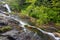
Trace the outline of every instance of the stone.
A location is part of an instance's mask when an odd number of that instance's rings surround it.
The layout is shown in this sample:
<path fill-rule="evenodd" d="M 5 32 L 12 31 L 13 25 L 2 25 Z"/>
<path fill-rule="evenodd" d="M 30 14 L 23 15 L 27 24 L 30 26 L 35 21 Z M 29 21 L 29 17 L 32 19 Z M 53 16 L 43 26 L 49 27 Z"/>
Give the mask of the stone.
<path fill-rule="evenodd" d="M 8 24 L 7 18 L 6 20 L 4 17 L 0 17 L 0 26 L 7 26 Z"/>
<path fill-rule="evenodd" d="M 10 25 L 18 25 L 21 24 L 17 21 L 13 19 L 9 19 L 8 22 L 12 24 Z"/>
<path fill-rule="evenodd" d="M 0 40 L 10 40 L 5 36 L 0 36 Z"/>
<path fill-rule="evenodd" d="M 44 31 L 51 32 L 56 32 L 58 29 L 54 27 L 49 27 L 44 29 L 46 30 Z"/>
<path fill-rule="evenodd" d="M 56 37 L 60 37 L 60 33 L 54 32 L 53 33 Z"/>

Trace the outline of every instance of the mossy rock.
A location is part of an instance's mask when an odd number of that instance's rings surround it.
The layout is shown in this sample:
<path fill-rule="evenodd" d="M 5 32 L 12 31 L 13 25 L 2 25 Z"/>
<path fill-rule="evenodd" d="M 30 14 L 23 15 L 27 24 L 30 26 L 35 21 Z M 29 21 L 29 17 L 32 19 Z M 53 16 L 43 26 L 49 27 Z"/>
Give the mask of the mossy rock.
<path fill-rule="evenodd" d="M 5 26 L 1 28 L 0 29 L 0 33 L 2 33 L 8 31 L 12 29 L 13 28 L 9 26 Z"/>

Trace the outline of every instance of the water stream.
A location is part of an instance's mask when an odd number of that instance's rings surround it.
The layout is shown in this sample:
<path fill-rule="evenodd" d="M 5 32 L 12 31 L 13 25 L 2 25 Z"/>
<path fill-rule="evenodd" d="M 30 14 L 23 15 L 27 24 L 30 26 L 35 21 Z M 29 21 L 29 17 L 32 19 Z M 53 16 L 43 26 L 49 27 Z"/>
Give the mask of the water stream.
<path fill-rule="evenodd" d="M 8 4 L 5 4 L 4 7 L 6 7 L 8 12 L 11 13 L 10 6 L 9 8 Z"/>
<path fill-rule="evenodd" d="M 60 38 L 58 37 L 54 37 L 56 36 L 52 33 L 44 31 L 39 28 L 36 28 L 41 31 L 42 33 L 47 34 L 52 38 L 55 40 L 60 40 Z M 9 16 L 11 17 L 9 18 L 11 18 L 19 22 L 20 22 L 21 26 L 22 27 L 23 27 L 25 32 L 26 32 L 26 28 L 23 26 L 25 25 L 31 26 L 27 23 L 26 23 L 21 20 L 14 17 Z M 31 27 L 35 28 L 36 27 L 32 26 Z"/>
<path fill-rule="evenodd" d="M 26 27 L 25 29 L 24 25 L 28 25 L 31 26 L 29 24 L 24 22 L 19 18 L 12 15 L 9 15 L 9 17 L 2 13 L 0 13 L 0 17 L 1 15 L 5 17 L 11 18 L 19 22 L 20 23 L 22 28 L 24 28 L 25 33 L 26 31 Z M 38 28 L 35 29 L 37 29 L 41 31 L 43 33 L 48 35 L 52 38 L 54 38 L 51 40 L 60 40 L 60 38 L 58 37 L 54 37 L 56 36 L 52 33 L 44 31 Z M 6 7 L 8 12 L 11 13 L 10 6 L 9 8 L 8 4 L 3 5 Z M 31 27 L 35 28 L 34 26 Z M 3 11 L 2 10 L 2 12 L 3 12 Z"/>
<path fill-rule="evenodd" d="M 12 13 L 11 12 L 9 5 L 5 3 L 5 2 L 0 0 L 3 4 L 3 8 L 4 7 L 7 9 L 8 13 Z"/>

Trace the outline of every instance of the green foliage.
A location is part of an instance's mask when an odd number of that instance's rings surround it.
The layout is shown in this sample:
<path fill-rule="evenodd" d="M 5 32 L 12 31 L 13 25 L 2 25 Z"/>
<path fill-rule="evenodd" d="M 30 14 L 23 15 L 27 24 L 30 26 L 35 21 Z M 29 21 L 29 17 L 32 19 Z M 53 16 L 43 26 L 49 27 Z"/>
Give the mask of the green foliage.
<path fill-rule="evenodd" d="M 21 0 L 6 0 L 6 3 L 8 3 L 13 11 L 17 10 L 18 12 L 20 9 L 19 1 Z"/>
<path fill-rule="evenodd" d="M 44 24 L 51 22 L 55 22 L 53 23 L 59 22 L 60 24 L 60 11 L 59 13 L 60 9 L 59 3 L 60 5 L 59 1 L 60 2 L 59 0 L 36 0 L 31 2 L 30 0 L 31 4 L 32 5 L 30 5 L 24 10 L 22 10 L 22 14 L 23 13 L 26 15 L 28 15 L 37 19 L 37 23 L 42 24 L 43 24 L 46 23 Z"/>

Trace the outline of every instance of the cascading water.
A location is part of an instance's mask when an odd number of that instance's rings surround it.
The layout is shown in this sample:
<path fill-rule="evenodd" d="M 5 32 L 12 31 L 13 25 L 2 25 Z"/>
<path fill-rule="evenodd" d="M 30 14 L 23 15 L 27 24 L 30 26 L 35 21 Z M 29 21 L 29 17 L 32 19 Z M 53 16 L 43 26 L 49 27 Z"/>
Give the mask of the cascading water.
<path fill-rule="evenodd" d="M 44 31 L 38 28 L 36 28 L 45 34 L 47 34 L 55 40 L 60 40 L 60 38 L 58 37 L 54 37 L 56 36 L 52 33 Z"/>
<path fill-rule="evenodd" d="M 5 3 L 4 7 L 6 7 L 8 12 L 11 13 L 11 11 L 7 3 L 6 5 Z"/>
<path fill-rule="evenodd" d="M 24 28 L 25 33 L 26 31 L 26 27 L 25 29 L 24 25 L 28 25 L 31 26 L 29 24 L 22 21 L 20 20 L 22 19 L 16 18 L 14 15 L 12 18 L 11 14 L 9 17 L 4 15 L 4 13 L 2 16 L 10 18 L 15 20 L 19 22 L 20 22 L 20 23 L 22 27 L 23 28 Z M 44 31 L 38 28 L 37 29 L 39 30 L 43 33 L 48 35 L 54 39 L 51 40 L 60 40 L 60 38 L 59 37 L 55 37 L 53 33 L 47 32 Z M 6 7 L 9 13 L 11 13 L 10 6 L 9 8 L 8 4 L 3 5 Z M 32 27 L 34 27 L 33 25 Z M 2 14 L 2 13 L 1 12 L 1 14 Z"/>
<path fill-rule="evenodd" d="M 44 31 L 38 28 L 36 28 L 42 32 L 42 33 L 47 34 L 52 38 L 54 38 L 51 40 L 55 39 L 53 40 L 60 40 L 60 38 L 59 37 L 55 37 L 55 35 L 53 33 L 47 32 Z M 17 21 L 19 21 L 21 25 L 24 29 L 25 33 L 26 31 L 26 30 L 24 26 L 24 25 L 28 25 L 31 26 L 29 24 L 22 21 L 16 18 L 12 17 L 10 17 Z M 32 26 L 33 28 L 35 27 L 33 26 Z"/>
<path fill-rule="evenodd" d="M 26 33 L 26 30 L 24 26 L 25 25 L 27 25 L 27 23 L 25 23 L 18 19 L 14 17 L 9 16 L 11 17 L 9 18 L 11 18 L 18 21 L 21 25 L 21 26 Z"/>
<path fill-rule="evenodd" d="M 2 6 L 6 7 L 7 11 L 10 13 L 11 13 L 10 6 L 9 8 L 8 4 L 6 4 Z M 5 3 L 4 1 L 3 3 Z"/>

